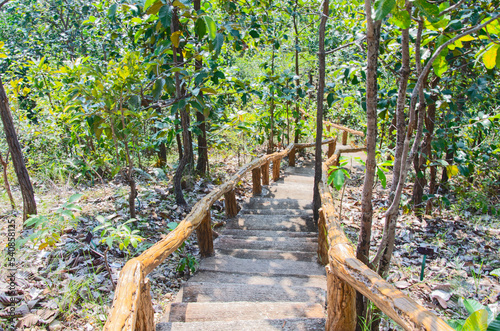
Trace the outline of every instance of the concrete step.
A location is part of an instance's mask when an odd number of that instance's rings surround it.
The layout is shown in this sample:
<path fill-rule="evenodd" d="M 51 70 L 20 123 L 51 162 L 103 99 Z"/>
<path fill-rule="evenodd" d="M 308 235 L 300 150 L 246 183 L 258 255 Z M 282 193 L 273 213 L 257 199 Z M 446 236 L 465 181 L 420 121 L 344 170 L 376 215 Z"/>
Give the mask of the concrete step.
<path fill-rule="evenodd" d="M 239 214 L 242 215 L 270 215 L 291 216 L 310 216 L 314 215 L 312 209 L 308 210 L 294 209 L 274 209 L 267 208 L 263 209 L 244 209 L 240 210 Z"/>
<path fill-rule="evenodd" d="M 278 210 L 290 210 L 294 209 L 303 210 L 312 210 L 312 204 L 311 199 L 300 200 L 296 199 L 275 199 L 260 197 L 251 197 L 248 202 L 242 204 L 242 210 L 258 209 L 261 210 L 265 209 Z"/>
<path fill-rule="evenodd" d="M 317 260 L 317 253 L 315 252 L 288 251 L 269 250 L 236 249 L 216 249 L 217 252 L 222 255 L 226 255 L 238 258 L 245 259 L 281 259 L 295 261 L 308 261 L 312 262 Z"/>
<path fill-rule="evenodd" d="M 318 246 L 316 238 L 290 238 L 268 237 L 258 237 L 236 238 L 228 236 L 221 236 L 216 244 L 216 248 L 223 249 L 230 249 L 234 248 L 243 249 L 266 250 L 294 251 L 303 252 L 315 252 Z"/>
<path fill-rule="evenodd" d="M 183 286 L 182 302 L 306 302 L 324 304 L 326 295 L 324 290 L 317 288 L 298 287 L 277 285 L 259 285 L 237 284 L 232 283 L 228 284 L 205 282 L 196 282 L 190 281 Z"/>
<path fill-rule="evenodd" d="M 177 322 L 169 323 L 161 323 L 156 326 L 156 331 L 253 331 L 257 330 L 262 331 L 300 331 L 323 330 L 325 329 L 325 318 L 296 318 L 294 319 L 274 319 L 256 320 L 234 321 L 217 321 L 197 322 L 181 323 Z"/>
<path fill-rule="evenodd" d="M 317 240 L 318 234 L 315 232 L 303 232 L 283 231 L 261 230 L 251 230 L 229 229 L 224 229 L 220 231 L 220 234 L 230 236 L 234 238 L 240 238 L 244 239 L 244 238 L 256 236 L 257 237 L 268 237 L 291 238 L 316 238 Z"/>
<path fill-rule="evenodd" d="M 298 216 L 285 217 L 274 215 L 245 215 L 244 219 L 241 217 L 228 219 L 225 227 L 229 229 L 252 230 L 267 230 L 284 231 L 307 232 L 313 232 L 317 230 L 317 225 L 315 225 L 312 217 L 306 216 L 296 217 Z"/>
<path fill-rule="evenodd" d="M 262 193 L 260 196 L 265 198 L 284 199 L 293 199 L 308 200 L 312 201 L 313 193 L 313 189 L 312 185 L 301 184 L 293 183 L 294 184 L 280 185 L 271 186 L 262 189 Z"/>
<path fill-rule="evenodd" d="M 312 185 L 314 182 L 314 176 L 312 175 L 305 175 L 289 174 L 285 174 L 285 176 L 284 176 L 277 181 L 276 182 L 276 183 L 280 183 L 289 184 L 294 183 L 306 185 Z"/>
<path fill-rule="evenodd" d="M 303 287 L 314 287 L 326 290 L 326 278 L 324 275 L 316 276 L 302 276 L 298 277 L 294 276 L 264 276 L 256 274 L 247 274 L 229 273 L 209 271 L 202 271 L 195 272 L 197 273 L 190 278 L 190 281 L 197 282 L 228 283 L 262 285 L 271 285 Z"/>
<path fill-rule="evenodd" d="M 244 259 L 221 255 L 217 255 L 212 257 L 206 258 L 201 261 L 199 267 L 199 271 L 216 271 L 229 273 L 248 274 L 257 274 L 261 276 L 295 276 L 299 277 L 318 276 L 325 276 L 325 269 L 316 262 L 282 260 L 272 259 L 268 260 L 260 259 Z"/>
<path fill-rule="evenodd" d="M 230 321 L 261 320 L 270 319 L 309 318 L 325 318 L 324 307 L 322 304 L 314 303 L 292 302 L 198 302 L 187 303 L 183 302 L 181 303 L 171 303 L 167 306 L 166 313 L 160 322 L 175 322 Z"/>

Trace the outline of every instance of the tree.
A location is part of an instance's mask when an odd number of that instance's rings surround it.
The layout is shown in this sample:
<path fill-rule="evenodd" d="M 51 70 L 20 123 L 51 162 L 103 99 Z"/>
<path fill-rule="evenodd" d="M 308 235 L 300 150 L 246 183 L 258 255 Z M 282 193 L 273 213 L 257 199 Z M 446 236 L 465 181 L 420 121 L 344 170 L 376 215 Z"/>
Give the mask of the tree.
<path fill-rule="evenodd" d="M 23 220 L 25 220 L 31 215 L 36 215 L 37 213 L 36 203 L 34 195 L 34 191 L 31 183 L 29 174 L 26 168 L 21 147 L 18 140 L 13 121 L 10 109 L 8 98 L 5 92 L 1 78 L 0 79 L 0 113 L 6 138 L 12 158 L 13 163 L 23 198 Z"/>

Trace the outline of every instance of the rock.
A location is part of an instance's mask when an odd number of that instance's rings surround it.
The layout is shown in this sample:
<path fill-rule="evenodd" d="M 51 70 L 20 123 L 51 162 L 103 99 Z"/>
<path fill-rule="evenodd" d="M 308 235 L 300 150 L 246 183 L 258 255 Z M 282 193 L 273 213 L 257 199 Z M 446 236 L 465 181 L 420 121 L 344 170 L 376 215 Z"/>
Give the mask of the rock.
<path fill-rule="evenodd" d="M 50 322 L 49 329 L 50 331 L 63 330 L 64 326 L 60 321 L 56 320 L 54 320 L 51 324 Z"/>

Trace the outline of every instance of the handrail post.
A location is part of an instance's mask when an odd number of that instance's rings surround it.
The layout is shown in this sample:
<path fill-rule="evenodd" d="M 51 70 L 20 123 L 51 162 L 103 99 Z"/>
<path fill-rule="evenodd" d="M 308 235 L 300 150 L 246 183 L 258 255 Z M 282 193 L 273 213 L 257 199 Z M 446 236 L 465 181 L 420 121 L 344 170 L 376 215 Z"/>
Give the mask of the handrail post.
<path fill-rule="evenodd" d="M 213 256 L 214 254 L 213 240 L 211 224 L 211 218 L 210 211 L 208 211 L 200 224 L 196 229 L 197 238 L 201 257 L 206 257 Z"/>
<path fill-rule="evenodd" d="M 330 265 L 325 266 L 327 277 L 327 319 L 325 327 L 325 331 L 354 331 L 356 328 L 356 293 L 354 288 L 334 274 Z"/>
<path fill-rule="evenodd" d="M 252 175 L 253 191 L 253 195 L 259 195 L 262 193 L 261 178 L 261 168 L 259 167 L 255 167 L 257 168 L 252 169 Z"/>
<path fill-rule="evenodd" d="M 336 146 L 336 141 L 335 139 L 329 143 L 328 146 L 328 158 L 329 158 L 334 154 Z"/>
<path fill-rule="evenodd" d="M 266 161 L 261 167 L 262 181 L 262 185 L 269 185 L 269 165 L 270 167 L 269 161 Z"/>
<path fill-rule="evenodd" d="M 322 208 L 319 209 L 318 232 L 318 250 L 317 248 L 318 262 L 322 265 L 327 265 L 328 263 L 328 250 L 327 233 L 325 216 Z"/>
<path fill-rule="evenodd" d="M 224 194 L 224 199 L 225 197 L 224 203 L 225 207 L 226 215 L 229 219 L 236 216 L 238 212 L 236 199 L 234 190 L 232 190 Z"/>
<path fill-rule="evenodd" d="M 343 132 L 342 141 L 342 143 L 343 145 L 347 145 L 348 133 L 345 129 Z"/>
<path fill-rule="evenodd" d="M 136 330 L 142 330 L 147 331 L 155 329 L 154 310 L 152 303 L 151 292 L 151 285 L 148 278 L 145 278 L 144 282 L 141 285 L 141 292 L 139 309 L 137 313 Z"/>
<path fill-rule="evenodd" d="M 289 154 L 289 166 L 291 167 L 295 167 L 296 155 L 296 149 L 297 148 L 293 147 Z"/>
<path fill-rule="evenodd" d="M 273 160 L 273 181 L 277 181 L 280 177 L 280 168 L 281 158 L 276 158 L 278 159 Z"/>

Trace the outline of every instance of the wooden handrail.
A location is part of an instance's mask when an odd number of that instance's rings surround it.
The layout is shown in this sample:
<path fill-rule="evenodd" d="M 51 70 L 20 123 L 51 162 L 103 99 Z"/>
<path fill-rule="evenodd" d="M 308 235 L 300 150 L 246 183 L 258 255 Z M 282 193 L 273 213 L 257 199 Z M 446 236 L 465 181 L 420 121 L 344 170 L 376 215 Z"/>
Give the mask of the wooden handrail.
<path fill-rule="evenodd" d="M 289 155 L 294 155 L 296 150 L 309 147 L 314 147 L 315 143 L 307 144 L 297 144 L 291 143 L 285 150 L 261 157 L 245 165 L 225 183 L 219 186 L 194 205 L 190 213 L 165 238 L 159 241 L 139 256 L 128 261 L 121 271 L 114 297 L 113 304 L 106 323 L 103 329 L 108 331 L 125 330 L 154 330 L 154 323 L 152 318 L 154 312 L 149 294 L 149 283 L 146 276 L 160 264 L 182 244 L 209 216 L 211 206 L 224 195 L 230 194 L 235 188 L 243 176 L 252 170 L 266 166 L 271 162 L 277 166 L 278 173 L 272 175 L 275 181 L 279 176 L 279 166 L 281 159 Z M 322 144 L 336 144 L 336 138 L 323 140 Z M 209 240 L 212 240 L 210 231 Z M 265 176 L 270 174 L 265 172 Z"/>
<path fill-rule="evenodd" d="M 348 132 L 352 134 L 357 136 L 364 137 L 364 133 L 360 131 L 354 130 L 344 126 L 337 124 L 329 122 L 324 122 L 324 123 L 328 128 L 328 126 L 336 128 L 343 131 Z"/>
<path fill-rule="evenodd" d="M 331 282 L 328 277 L 328 317 L 326 330 L 354 330 L 356 323 L 355 304 L 355 292 L 348 287 L 354 288 L 370 300 L 384 313 L 406 330 L 450 331 L 454 330 L 439 317 L 427 310 L 382 278 L 362 262 L 356 258 L 354 251 L 340 226 L 339 216 L 336 211 L 333 196 L 327 182 L 329 167 L 337 163 L 340 154 L 335 154 L 324 162 L 322 166 L 322 181 L 320 185 L 320 190 L 322 205 L 319 224 L 324 224 L 327 230 L 327 236 L 322 235 L 321 225 L 318 243 L 320 247 L 317 253 L 324 252 L 328 248 L 328 261 L 327 272 L 332 273 L 327 276 L 334 278 Z M 334 309 L 338 309 L 340 302 L 344 308 L 340 318 L 338 313 L 334 313 Z M 345 311 L 349 306 L 352 311 Z M 325 257 L 319 256 L 320 261 Z"/>

